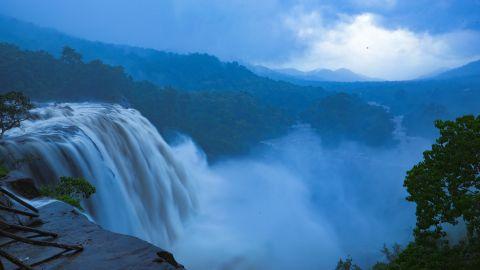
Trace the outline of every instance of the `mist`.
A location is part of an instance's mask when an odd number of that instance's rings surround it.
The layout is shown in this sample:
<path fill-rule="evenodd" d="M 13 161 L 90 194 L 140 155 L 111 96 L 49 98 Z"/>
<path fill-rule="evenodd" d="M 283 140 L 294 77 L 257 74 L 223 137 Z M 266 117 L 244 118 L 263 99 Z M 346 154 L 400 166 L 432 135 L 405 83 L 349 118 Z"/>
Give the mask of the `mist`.
<path fill-rule="evenodd" d="M 429 146 L 429 142 L 422 139 L 399 136 L 400 142 L 395 148 L 375 149 L 348 142 L 335 149 L 324 148 L 319 137 L 307 127 L 298 127 L 286 137 L 267 142 L 248 157 L 227 159 L 209 166 L 200 149 L 190 140 L 185 138 L 174 147 L 175 154 L 184 164 L 195 183 L 199 204 L 195 217 L 189 220 L 177 241 L 170 247 L 176 256 L 190 269 L 334 269 L 339 258 L 350 256 L 362 267 L 369 266 L 382 259 L 381 249 L 384 244 L 391 245 L 395 243 L 406 244 L 410 239 L 415 220 L 414 205 L 405 200 L 406 192 L 402 185 L 405 174 L 421 157 L 422 152 Z"/>

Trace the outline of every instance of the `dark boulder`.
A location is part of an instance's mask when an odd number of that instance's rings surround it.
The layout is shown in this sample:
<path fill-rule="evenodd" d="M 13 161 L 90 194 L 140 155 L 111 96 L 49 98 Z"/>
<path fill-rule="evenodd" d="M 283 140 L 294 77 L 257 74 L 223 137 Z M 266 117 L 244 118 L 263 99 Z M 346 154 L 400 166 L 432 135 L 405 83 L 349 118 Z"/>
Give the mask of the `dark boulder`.
<path fill-rule="evenodd" d="M 2 183 L 9 189 L 18 195 L 28 199 L 33 199 L 40 196 L 40 192 L 36 185 L 34 180 L 22 174 L 16 172 L 12 172 L 2 180 Z"/>
<path fill-rule="evenodd" d="M 158 258 L 154 261 L 159 262 L 165 262 L 173 266 L 177 269 L 184 269 L 183 265 L 179 264 L 175 259 L 172 253 L 171 253 L 167 251 L 163 250 L 158 252 L 157 253 Z"/>

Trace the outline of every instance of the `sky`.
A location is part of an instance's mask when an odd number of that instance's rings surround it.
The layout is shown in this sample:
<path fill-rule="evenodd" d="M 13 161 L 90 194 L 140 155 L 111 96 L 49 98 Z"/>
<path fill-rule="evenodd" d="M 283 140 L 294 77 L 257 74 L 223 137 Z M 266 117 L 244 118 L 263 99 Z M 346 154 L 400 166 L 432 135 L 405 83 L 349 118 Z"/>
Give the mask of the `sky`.
<path fill-rule="evenodd" d="M 215 55 L 224 60 L 263 65 L 274 68 L 295 68 L 306 71 L 321 68 L 335 69 L 347 68 L 367 76 L 392 80 L 412 79 L 441 69 L 455 67 L 480 58 L 480 0 L 262 0 L 98 0 L 1 0 L 0 14 L 52 28 L 75 36 L 92 40 L 145 47 L 182 53 L 203 52 Z"/>

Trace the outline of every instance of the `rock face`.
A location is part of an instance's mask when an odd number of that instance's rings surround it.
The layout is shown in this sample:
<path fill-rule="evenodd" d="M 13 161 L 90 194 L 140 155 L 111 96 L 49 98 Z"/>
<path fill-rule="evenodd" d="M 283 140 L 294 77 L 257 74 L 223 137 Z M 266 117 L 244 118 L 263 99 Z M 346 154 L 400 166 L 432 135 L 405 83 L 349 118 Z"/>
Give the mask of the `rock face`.
<path fill-rule="evenodd" d="M 70 244 L 83 244 L 83 251 L 68 255 L 63 255 L 34 267 L 34 269 L 60 269 L 64 270 L 71 269 L 104 269 L 108 270 L 121 269 L 155 269 L 162 270 L 185 269 L 176 262 L 171 254 L 140 239 L 107 231 L 93 223 L 71 206 L 61 202 L 54 202 L 39 209 L 41 223 L 36 229 L 58 233 L 55 242 Z M 16 256 L 26 264 L 32 265 L 61 251 L 57 248 L 34 246 L 16 242 L 3 246 L 1 245 L 9 240 L 5 238 L 0 238 L 0 248 L 6 252 Z M 5 269 L 18 269 L 14 265 L 2 258 Z M 5 214 L 0 211 L 0 215 Z"/>
<path fill-rule="evenodd" d="M 6 177 L 2 179 L 2 184 L 3 184 L 18 195 L 28 199 L 32 199 L 40 196 L 40 193 L 35 184 L 34 180 L 18 172 L 13 172 Z"/>

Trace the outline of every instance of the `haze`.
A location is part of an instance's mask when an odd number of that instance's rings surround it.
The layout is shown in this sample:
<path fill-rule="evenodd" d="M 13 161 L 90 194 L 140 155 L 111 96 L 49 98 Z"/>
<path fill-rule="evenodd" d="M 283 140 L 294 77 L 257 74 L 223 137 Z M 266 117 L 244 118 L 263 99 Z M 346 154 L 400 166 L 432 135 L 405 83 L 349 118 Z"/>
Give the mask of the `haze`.
<path fill-rule="evenodd" d="M 204 52 L 218 56 L 223 60 L 236 60 L 244 63 L 259 64 L 274 68 L 296 68 L 304 71 L 322 68 L 334 69 L 345 68 L 370 77 L 392 80 L 412 79 L 441 69 L 455 67 L 480 58 L 480 1 L 466 1 L 443 0 L 439 1 L 414 1 L 380 0 L 356 1 L 351 0 L 333 1 L 290 0 L 286 1 L 273 0 L 257 1 L 250 0 L 220 1 L 169 0 L 165 1 L 145 0 L 138 1 L 112 0 L 97 1 L 93 0 L 74 1 L 56 0 L 46 1 L 24 0 L 3 0 L 0 9 L 0 13 L 87 39 L 159 49 L 184 53 L 193 52 Z"/>

